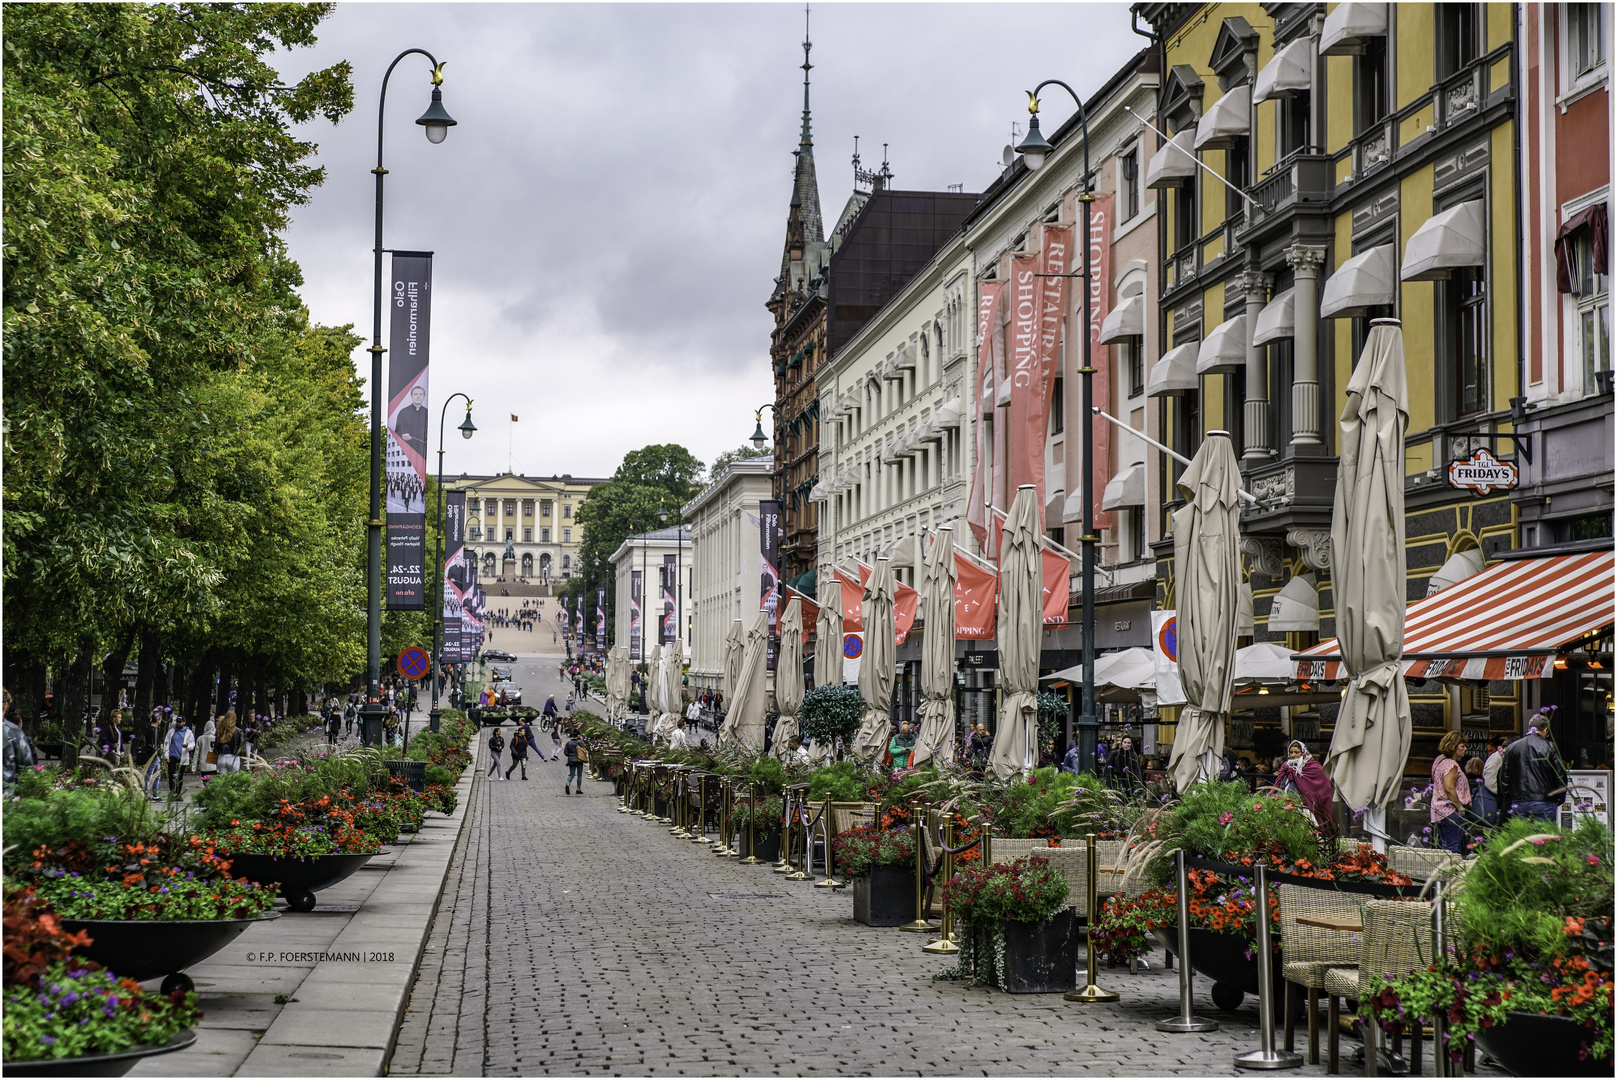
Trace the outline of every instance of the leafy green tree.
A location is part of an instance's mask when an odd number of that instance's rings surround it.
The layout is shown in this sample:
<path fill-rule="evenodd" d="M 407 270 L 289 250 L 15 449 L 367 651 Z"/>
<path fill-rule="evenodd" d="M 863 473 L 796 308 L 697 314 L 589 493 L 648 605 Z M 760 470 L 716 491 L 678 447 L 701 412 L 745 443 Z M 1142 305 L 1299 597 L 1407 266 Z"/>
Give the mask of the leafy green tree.
<path fill-rule="evenodd" d="M 755 448 L 749 443 L 745 443 L 736 449 L 719 454 L 712 464 L 708 474 L 709 481 L 716 479 L 735 461 L 759 458 L 772 458 L 773 450 L 767 447 L 762 449 Z"/>

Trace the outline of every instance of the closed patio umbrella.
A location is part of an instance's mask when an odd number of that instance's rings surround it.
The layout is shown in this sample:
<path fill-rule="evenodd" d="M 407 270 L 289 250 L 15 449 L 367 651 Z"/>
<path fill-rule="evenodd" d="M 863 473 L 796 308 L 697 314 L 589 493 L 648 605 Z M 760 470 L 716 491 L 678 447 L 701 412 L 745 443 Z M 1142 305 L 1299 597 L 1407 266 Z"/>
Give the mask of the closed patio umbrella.
<path fill-rule="evenodd" d="M 814 675 L 816 687 L 840 685 L 842 681 L 842 611 L 841 584 L 835 574 L 827 574 L 819 589 L 822 593 L 817 620 Z M 823 741 L 816 739 L 810 750 L 811 763 L 817 765 L 829 760 L 833 748 Z"/>
<path fill-rule="evenodd" d="M 683 709 L 683 668 L 682 641 L 676 637 L 664 651 L 664 678 L 662 700 L 663 713 L 661 734 L 665 741 L 670 740 L 678 725 Z"/>
<path fill-rule="evenodd" d="M 1001 713 L 989 761 L 996 775 L 1002 779 L 1030 772 L 1037 764 L 1037 686 L 1043 611 L 1042 588 L 1042 561 L 1035 488 L 1031 485 L 1020 486 L 1003 527 L 997 618 L 997 630 L 1003 695 Z"/>
<path fill-rule="evenodd" d="M 945 763 L 953 761 L 956 730 L 954 699 L 955 626 L 954 605 L 957 572 L 952 528 L 940 528 L 925 558 L 922 598 L 925 620 L 922 654 L 920 722 L 912 763 L 917 766 L 935 757 Z"/>
<path fill-rule="evenodd" d="M 1180 679 L 1186 700 L 1180 715 L 1169 768 L 1179 791 L 1184 793 L 1196 780 L 1217 775 L 1217 762 L 1224 749 L 1224 719 L 1232 699 L 1240 582 L 1239 547 L 1239 467 L 1227 432 L 1210 432 L 1177 484 L 1187 504 L 1173 515 L 1177 604 L 1177 632 Z"/>
<path fill-rule="evenodd" d="M 864 631 L 864 646 L 859 675 L 859 690 L 867 705 L 863 722 L 855 737 L 852 750 L 856 757 L 873 764 L 878 763 L 890 740 L 891 728 L 890 714 L 896 653 L 893 607 L 893 574 L 890 560 L 880 557 L 868 583 L 861 608 Z"/>
<path fill-rule="evenodd" d="M 733 696 L 728 705 L 727 723 L 734 719 L 733 737 L 740 746 L 751 753 L 761 753 L 764 747 L 766 729 L 767 685 L 768 612 L 760 608 L 746 634 L 739 671 Z"/>
<path fill-rule="evenodd" d="M 646 731 L 646 738 L 654 743 L 659 730 L 659 722 L 662 711 L 662 700 L 665 674 L 663 668 L 663 647 L 659 644 L 651 647 L 645 679 Z"/>
<path fill-rule="evenodd" d="M 1334 602 L 1343 666 L 1349 677 L 1324 765 L 1346 802 L 1353 809 L 1371 808 L 1364 825 L 1373 834 L 1385 831 L 1381 813 L 1399 788 L 1411 738 L 1411 712 L 1406 684 L 1400 672 L 1405 627 L 1406 571 L 1404 500 L 1405 452 L 1404 437 L 1408 419 L 1408 390 L 1401 326 L 1395 320 L 1376 320 L 1347 387 L 1347 400 L 1340 419 L 1340 454 L 1331 533 Z"/>
<path fill-rule="evenodd" d="M 779 716 L 774 733 L 773 756 L 784 761 L 796 740 L 798 732 L 798 713 L 801 708 L 804 692 L 802 664 L 802 600 L 794 595 L 787 605 L 780 622 L 780 639 L 777 657 L 775 695 Z"/>
<path fill-rule="evenodd" d="M 724 683 L 722 689 L 725 719 L 718 732 L 718 744 L 722 747 L 734 739 L 739 715 L 732 707 L 736 689 L 740 678 L 745 639 L 745 633 L 742 621 L 738 618 L 732 621 L 726 637 L 724 651 Z"/>

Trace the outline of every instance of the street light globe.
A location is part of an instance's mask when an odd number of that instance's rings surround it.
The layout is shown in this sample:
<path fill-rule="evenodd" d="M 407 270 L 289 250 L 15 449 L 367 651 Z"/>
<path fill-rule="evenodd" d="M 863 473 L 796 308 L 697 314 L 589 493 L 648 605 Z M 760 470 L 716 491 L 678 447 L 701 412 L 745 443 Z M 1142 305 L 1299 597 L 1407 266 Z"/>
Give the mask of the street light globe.
<path fill-rule="evenodd" d="M 429 108 L 416 120 L 417 125 L 422 126 L 431 144 L 441 144 L 447 136 L 449 127 L 456 126 L 458 122 L 449 115 L 442 104 L 441 90 L 433 88 Z"/>
<path fill-rule="evenodd" d="M 762 450 L 767 442 L 767 438 L 761 427 L 761 417 L 758 418 L 755 430 L 750 439 L 755 449 Z"/>
<path fill-rule="evenodd" d="M 1040 130 L 1037 114 L 1030 116 L 1028 131 L 1023 141 L 1014 148 L 1015 152 L 1021 154 L 1029 170 L 1036 171 L 1042 166 L 1047 156 L 1053 148 L 1043 136 Z"/>
<path fill-rule="evenodd" d="M 473 423 L 469 408 L 463 421 L 458 427 L 463 439 L 470 439 L 477 429 Z"/>

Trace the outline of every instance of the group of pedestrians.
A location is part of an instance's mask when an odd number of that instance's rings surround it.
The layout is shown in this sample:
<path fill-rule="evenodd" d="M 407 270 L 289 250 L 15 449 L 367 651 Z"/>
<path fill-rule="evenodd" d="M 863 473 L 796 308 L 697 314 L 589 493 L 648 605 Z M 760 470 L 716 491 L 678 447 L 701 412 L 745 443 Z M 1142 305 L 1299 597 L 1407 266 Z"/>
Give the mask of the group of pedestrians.
<path fill-rule="evenodd" d="M 499 724 L 494 724 L 487 742 L 491 760 L 488 775 L 492 779 L 510 780 L 513 772 L 519 772 L 521 779 L 527 781 L 526 762 L 531 751 L 542 763 L 565 758 L 568 768 L 563 794 L 582 794 L 583 765 L 587 758 L 587 752 L 559 716 L 552 696 L 547 701 L 543 719 L 543 733 L 536 735 L 530 721 L 521 722 L 515 727 L 508 744 Z M 502 754 L 509 748 L 509 763 L 502 772 Z"/>
<path fill-rule="evenodd" d="M 1451 730 L 1442 739 L 1431 770 L 1430 819 L 1434 842 L 1448 850 L 1464 855 L 1469 840 L 1482 831 L 1514 817 L 1554 822 L 1568 794 L 1570 777 L 1554 742 L 1549 737 L 1549 722 L 1556 706 L 1545 706 L 1528 722 L 1526 735 L 1514 740 L 1506 736 L 1490 740 L 1483 755 L 1473 757 L 1463 733 Z"/>

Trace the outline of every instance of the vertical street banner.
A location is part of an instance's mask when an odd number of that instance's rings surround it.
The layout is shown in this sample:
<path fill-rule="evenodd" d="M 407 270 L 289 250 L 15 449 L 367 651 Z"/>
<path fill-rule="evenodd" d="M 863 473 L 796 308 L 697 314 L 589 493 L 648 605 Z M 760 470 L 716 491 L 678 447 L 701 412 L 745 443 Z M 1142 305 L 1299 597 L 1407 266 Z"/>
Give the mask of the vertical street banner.
<path fill-rule="evenodd" d="M 643 591 L 642 570 L 631 570 L 629 648 L 631 661 L 640 661 L 642 657 L 642 599 Z"/>
<path fill-rule="evenodd" d="M 956 625 L 955 640 L 994 640 L 996 635 L 997 599 L 999 580 L 997 573 L 956 551 L 955 557 L 956 579 L 954 603 Z"/>
<path fill-rule="evenodd" d="M 460 624 L 460 658 L 463 663 L 469 663 L 474 659 L 477 649 L 475 605 L 480 586 L 478 584 L 478 564 L 474 553 L 467 551 L 464 563 L 464 572 L 468 583 L 462 597 Z"/>
<path fill-rule="evenodd" d="M 663 610 L 662 629 L 658 639 L 664 643 L 670 643 L 678 639 L 679 635 L 676 612 L 676 590 L 678 586 L 677 555 L 665 555 L 662 574 L 663 588 Z"/>
<path fill-rule="evenodd" d="M 442 569 L 441 608 L 442 641 L 438 663 L 458 663 L 461 659 L 461 623 L 463 600 L 468 584 L 465 565 L 464 534 L 466 495 L 461 490 L 448 493 L 445 501 L 443 545 L 447 554 Z"/>
<path fill-rule="evenodd" d="M 1107 356 L 1107 349 L 1097 342 L 1105 319 L 1110 310 L 1111 248 L 1114 198 L 1110 194 L 1098 196 L 1090 205 L 1090 224 L 1088 242 L 1090 250 L 1091 274 L 1088 281 L 1090 316 L 1088 330 L 1093 368 L 1093 402 L 1100 404 L 1110 400 L 1111 364 L 1093 360 Z M 1095 423 L 1092 445 L 1084 450 L 1093 481 L 1092 521 L 1094 529 L 1112 528 L 1113 514 L 1102 507 L 1104 490 L 1111 477 L 1111 451 L 1113 432 L 1111 423 Z"/>
<path fill-rule="evenodd" d="M 1005 461 L 1006 492 L 1014 491 L 1023 484 L 1038 484 L 1038 474 L 1042 474 L 1047 430 L 1038 423 L 1045 397 L 1043 380 L 1039 371 L 1039 328 L 1045 282 L 1039 276 L 1039 256 L 1033 253 L 1012 257 L 1009 290 L 1011 315 L 1008 372 L 1011 392 L 1006 422 Z M 1044 509 L 1041 487 L 1037 501 L 1041 535 L 1043 531 Z M 996 502 L 998 510 L 1009 511 L 1009 501 Z M 994 473 L 1001 473 L 997 459 Z"/>
<path fill-rule="evenodd" d="M 575 643 L 581 652 L 584 645 L 584 613 L 582 607 L 582 594 L 574 598 L 576 617 L 576 634 Z"/>
<path fill-rule="evenodd" d="M 985 505 L 989 498 L 991 427 L 995 401 L 994 356 L 1002 281 L 985 281 L 980 283 L 976 347 L 978 368 L 973 419 L 973 463 L 966 517 L 980 551 L 986 554 L 990 530 Z"/>
<path fill-rule="evenodd" d="M 761 574 L 760 587 L 760 609 L 767 611 L 768 645 L 766 652 L 766 670 L 774 671 L 778 630 L 780 567 L 781 505 L 778 500 L 761 500 L 759 505 Z"/>
<path fill-rule="evenodd" d="M 596 653 L 605 653 L 606 625 L 605 600 L 605 589 L 603 585 L 597 589 L 597 599 L 595 631 Z"/>
<path fill-rule="evenodd" d="M 385 455 L 387 602 L 388 610 L 425 610 L 425 505 L 428 439 L 428 381 L 430 324 L 431 252 L 393 252 L 391 267 L 388 401 L 386 417 L 387 443 Z"/>

